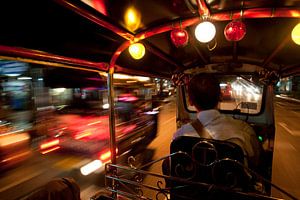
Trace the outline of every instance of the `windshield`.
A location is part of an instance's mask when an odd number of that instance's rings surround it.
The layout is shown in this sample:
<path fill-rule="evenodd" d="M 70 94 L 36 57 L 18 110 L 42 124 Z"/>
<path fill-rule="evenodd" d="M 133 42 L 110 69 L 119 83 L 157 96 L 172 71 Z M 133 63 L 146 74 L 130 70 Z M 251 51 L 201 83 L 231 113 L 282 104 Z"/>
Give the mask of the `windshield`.
<path fill-rule="evenodd" d="M 221 92 L 221 97 L 219 103 L 219 110 L 224 111 L 233 111 L 241 113 L 254 114 L 258 114 L 261 110 L 262 106 L 263 92 L 263 85 L 260 84 L 253 81 L 254 77 L 251 75 L 242 76 L 232 75 L 224 75 L 218 76 Z M 197 110 L 194 106 L 190 105 L 187 93 L 187 89 L 185 87 L 185 94 L 186 102 L 188 110 L 192 112 Z"/>

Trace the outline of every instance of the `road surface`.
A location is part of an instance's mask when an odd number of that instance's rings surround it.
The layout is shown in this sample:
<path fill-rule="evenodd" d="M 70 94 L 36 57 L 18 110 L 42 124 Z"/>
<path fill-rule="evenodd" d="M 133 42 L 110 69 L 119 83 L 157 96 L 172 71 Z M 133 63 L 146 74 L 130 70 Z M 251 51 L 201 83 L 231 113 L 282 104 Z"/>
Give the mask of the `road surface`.
<path fill-rule="evenodd" d="M 68 176 L 72 176 L 79 182 L 81 189 L 81 194 L 82 200 L 88 199 L 92 195 L 100 188 L 104 185 L 103 180 L 103 173 L 98 172 L 87 176 L 82 176 L 79 171 L 79 166 L 89 161 L 85 158 L 76 156 L 68 156 L 57 154 L 42 156 L 34 151 L 32 158 L 23 164 L 6 172 L 2 172 L 0 182 L 0 200 L 6 200 L 18 198 L 32 190 L 36 187 L 45 183 L 53 177 Z M 300 104 L 276 98 L 275 103 L 275 110 L 276 132 L 273 168 L 273 183 L 279 186 L 300 199 L 300 166 L 300 158 L 299 154 L 300 150 Z M 174 99 L 162 107 L 159 117 L 159 122 L 158 135 L 149 146 L 147 151 L 141 153 L 144 159 L 149 157 L 153 160 L 157 159 L 168 154 L 171 138 L 176 129 L 176 117 L 175 102 Z M 159 163 L 150 167 L 150 171 L 161 173 L 161 167 Z M 272 190 L 272 196 L 289 199 L 277 190 Z M 154 180 L 147 179 L 146 177 L 145 182 L 156 184 Z"/>

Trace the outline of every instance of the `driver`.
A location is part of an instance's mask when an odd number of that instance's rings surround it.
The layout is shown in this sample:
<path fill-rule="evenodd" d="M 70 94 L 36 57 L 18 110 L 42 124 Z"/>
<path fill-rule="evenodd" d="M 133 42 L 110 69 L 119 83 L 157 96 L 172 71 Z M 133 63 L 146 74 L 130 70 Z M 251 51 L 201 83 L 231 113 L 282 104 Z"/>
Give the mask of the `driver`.
<path fill-rule="evenodd" d="M 197 121 L 184 125 L 174 133 L 173 138 L 174 139 L 179 136 L 188 136 L 201 137 L 219 140 L 226 140 L 237 144 L 242 148 L 250 166 L 257 166 L 259 159 L 259 151 L 260 147 L 254 131 L 251 126 L 242 120 L 238 120 L 220 113 L 217 108 L 221 93 L 219 82 L 212 74 L 196 74 L 190 81 L 188 85 L 188 95 L 190 104 L 196 107 L 197 113 Z"/>

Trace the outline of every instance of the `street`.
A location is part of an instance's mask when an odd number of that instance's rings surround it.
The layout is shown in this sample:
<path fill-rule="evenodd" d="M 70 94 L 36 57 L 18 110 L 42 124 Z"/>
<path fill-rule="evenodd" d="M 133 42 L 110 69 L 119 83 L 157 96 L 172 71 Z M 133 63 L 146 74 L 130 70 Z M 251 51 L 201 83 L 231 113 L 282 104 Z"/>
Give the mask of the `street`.
<path fill-rule="evenodd" d="M 27 194 L 35 188 L 45 183 L 52 178 L 64 176 L 71 176 L 80 184 L 82 200 L 88 199 L 99 189 L 104 185 L 103 180 L 103 174 L 100 170 L 96 173 L 86 176 L 81 175 L 79 170 L 80 166 L 89 161 L 86 157 L 71 156 L 56 154 L 42 155 L 37 152 L 33 152 L 33 156 L 22 165 L 2 173 L 0 183 L 0 200 L 6 200 L 19 198 Z M 299 121 L 300 117 L 300 104 L 293 102 L 275 98 L 275 115 L 276 127 L 275 148 L 273 160 L 273 174 L 272 182 L 298 198 L 300 198 L 300 168 L 297 166 L 300 165 L 300 159 L 299 155 L 300 149 L 300 125 Z M 151 153 L 152 161 L 168 154 L 171 138 L 176 129 L 176 119 L 175 100 L 173 100 L 163 105 L 159 117 L 159 122 L 158 135 L 148 147 Z M 161 173 L 161 168 L 160 164 L 156 164 L 149 168 L 153 172 Z M 272 190 L 272 195 L 279 198 L 285 198 L 287 197 L 275 190 Z M 148 180 L 146 176 L 145 181 L 150 183 L 156 180 Z M 145 158 L 145 153 L 142 153 Z"/>
<path fill-rule="evenodd" d="M 275 119 L 276 125 L 275 148 L 273 158 L 273 165 L 272 182 L 277 185 L 281 187 L 296 197 L 300 199 L 300 159 L 299 155 L 300 151 L 300 125 L 299 121 L 300 117 L 300 104 L 293 102 L 275 98 Z M 274 189 L 272 193 L 275 197 L 284 198 L 288 198 Z"/>

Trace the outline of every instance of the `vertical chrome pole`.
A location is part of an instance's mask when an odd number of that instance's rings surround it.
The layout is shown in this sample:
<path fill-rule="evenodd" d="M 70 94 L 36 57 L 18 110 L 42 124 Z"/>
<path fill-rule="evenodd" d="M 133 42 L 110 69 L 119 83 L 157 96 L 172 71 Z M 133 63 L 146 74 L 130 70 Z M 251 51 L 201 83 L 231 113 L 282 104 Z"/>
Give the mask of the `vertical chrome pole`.
<path fill-rule="evenodd" d="M 114 94 L 113 81 L 113 77 L 116 61 L 120 54 L 130 45 L 130 41 L 126 41 L 118 48 L 111 59 L 108 72 L 108 76 L 107 80 L 108 90 L 109 112 L 110 135 L 110 144 L 111 158 L 111 162 L 112 164 L 116 164 L 116 144 L 115 123 L 115 117 Z M 117 189 L 117 185 L 115 181 L 116 180 L 112 180 L 112 189 L 116 191 Z M 117 192 L 112 192 L 112 198 L 115 199 L 117 198 Z M 116 169 L 112 167 L 111 171 L 112 169 L 113 176 L 117 174 Z"/>
<path fill-rule="evenodd" d="M 115 127 L 115 123 L 114 96 L 113 79 L 114 69 L 114 65 L 110 65 L 108 73 L 107 84 L 108 88 L 108 92 L 109 112 L 109 122 L 110 128 L 110 146 L 111 158 L 111 162 L 112 164 L 116 164 L 116 140 Z M 116 186 L 115 180 L 112 180 L 112 189 L 115 190 L 117 185 Z M 117 194 L 116 192 L 112 192 L 112 198 L 115 199 L 117 198 Z M 111 168 L 113 175 L 116 175 L 117 172 L 116 172 L 115 168 Z"/>
<path fill-rule="evenodd" d="M 108 93 L 109 111 L 109 116 L 110 134 L 110 142 L 111 160 L 112 164 L 116 164 L 116 143 L 115 124 L 115 117 L 114 94 L 113 81 L 114 67 L 112 67 L 110 66 L 108 73 L 107 86 L 108 84 Z"/>
<path fill-rule="evenodd" d="M 108 72 L 108 78 L 107 80 L 108 90 L 109 112 L 110 135 L 110 142 L 111 160 L 112 164 L 116 164 L 116 143 L 115 124 L 115 116 L 114 95 L 113 80 L 113 76 L 117 59 L 122 52 L 126 49 L 127 49 L 130 44 L 130 41 L 126 41 L 118 48 L 111 59 Z"/>

